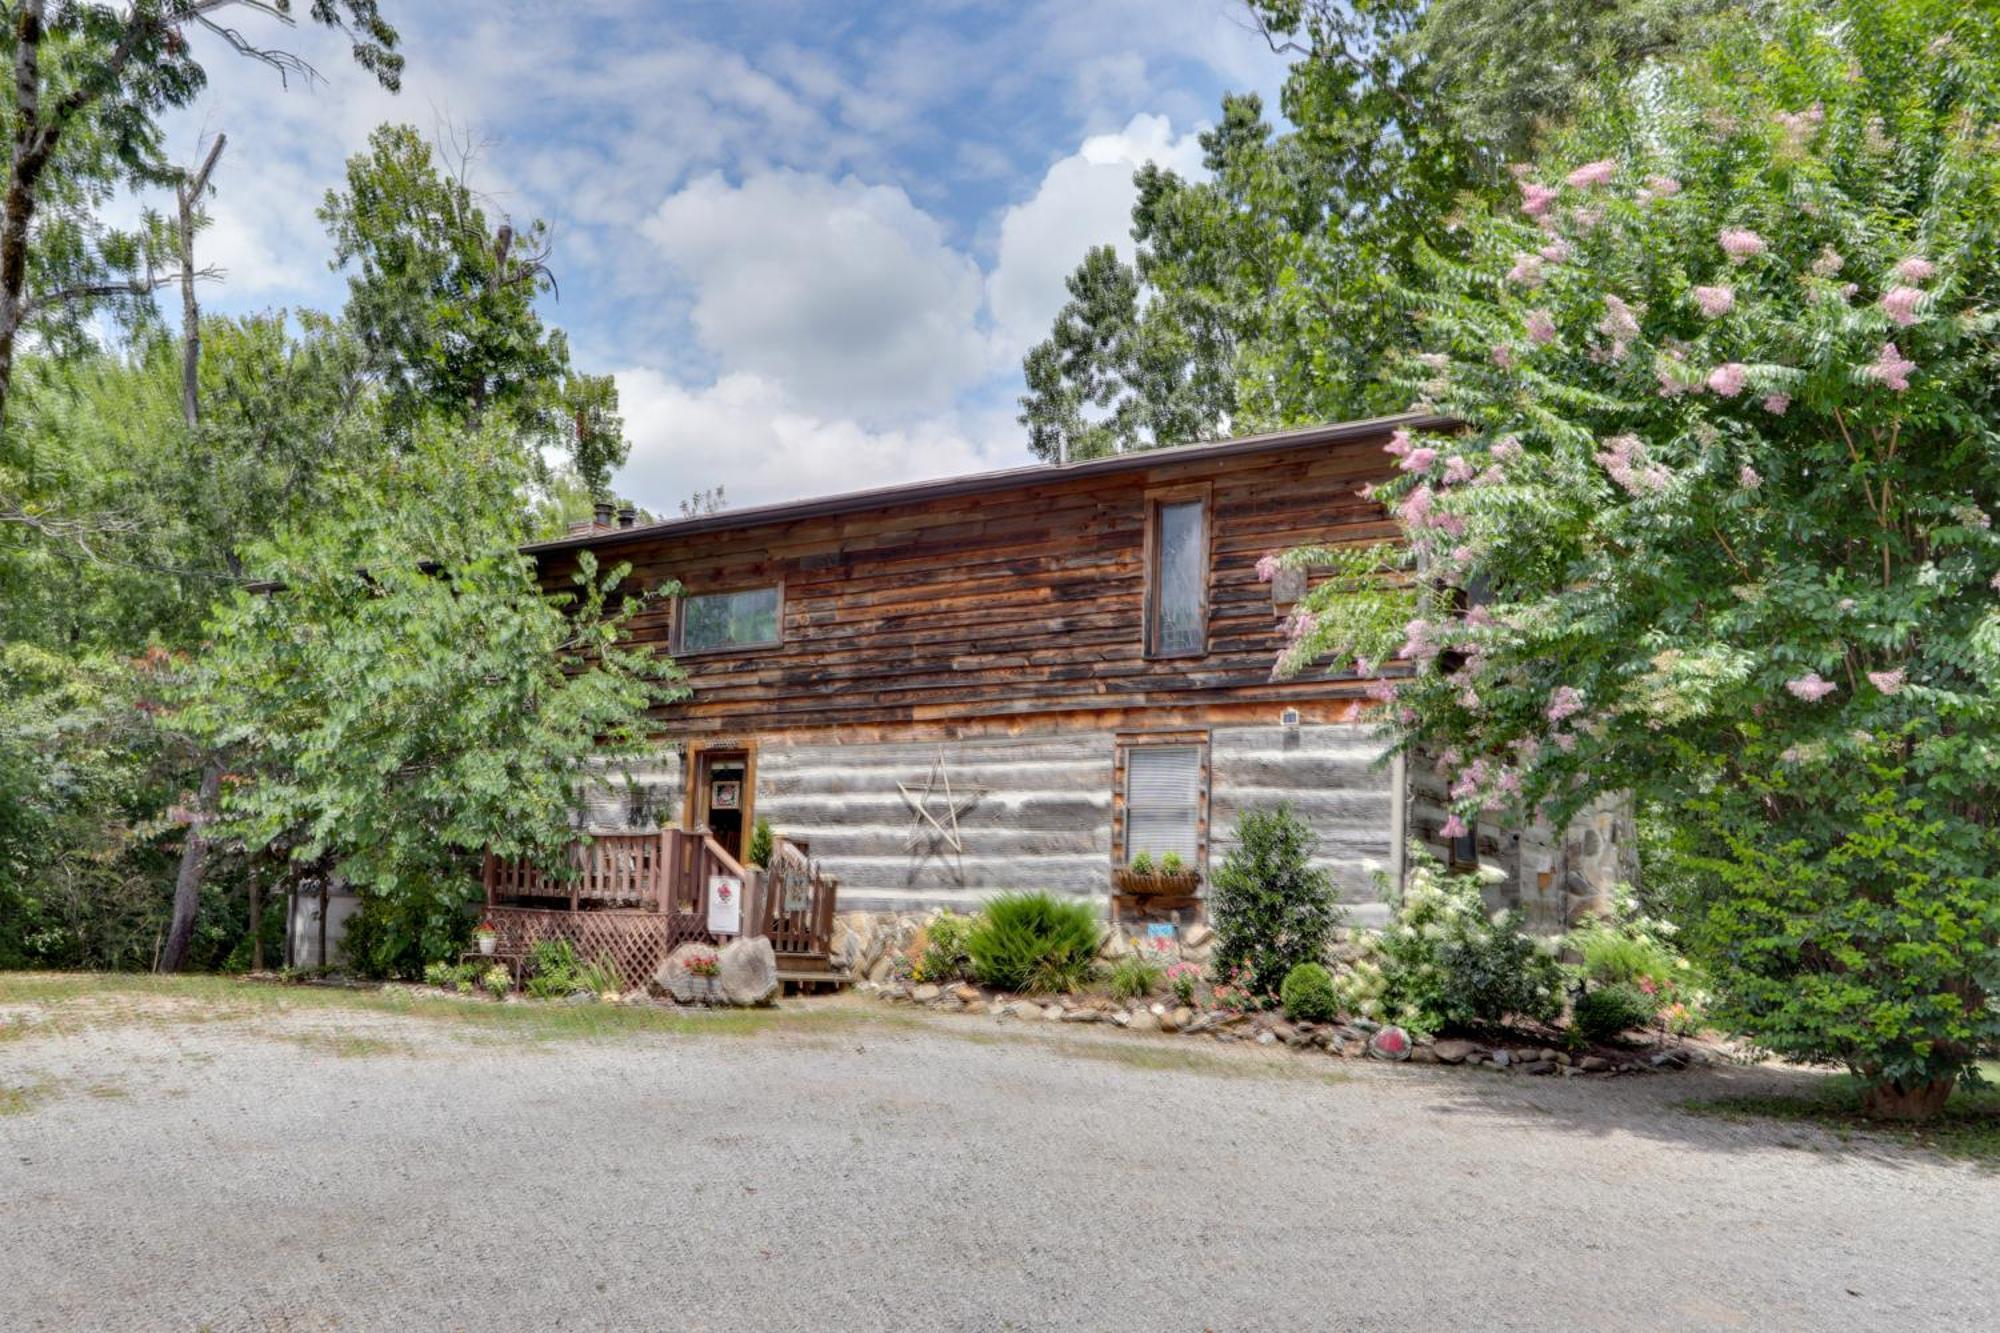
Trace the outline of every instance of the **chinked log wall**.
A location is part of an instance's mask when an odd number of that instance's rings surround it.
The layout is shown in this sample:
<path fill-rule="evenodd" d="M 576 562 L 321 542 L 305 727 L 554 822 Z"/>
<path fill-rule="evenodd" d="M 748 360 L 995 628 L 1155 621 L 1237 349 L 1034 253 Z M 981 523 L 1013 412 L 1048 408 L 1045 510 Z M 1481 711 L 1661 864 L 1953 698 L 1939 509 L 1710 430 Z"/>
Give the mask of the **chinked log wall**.
<path fill-rule="evenodd" d="M 1092 713 L 1101 725 L 1201 725 L 1213 719 L 1270 721 L 1277 705 L 1296 704 L 1320 721 L 1350 718 L 1365 681 L 1270 681 L 1270 668 L 1282 641 L 1269 590 L 1254 574 L 1259 556 L 1309 542 L 1363 542 L 1394 537 L 1394 525 L 1358 488 L 1387 474 L 1381 438 L 1182 463 L 1111 475 L 1057 477 L 997 493 L 936 499 L 861 512 L 629 540 L 599 550 L 599 563 L 631 562 L 633 586 L 648 589 L 676 579 L 691 593 L 783 584 L 783 643 L 775 648 L 681 657 L 695 694 L 660 715 L 663 734 L 775 736 L 836 727 L 845 739 L 964 734 L 1017 726 L 1032 715 Z M 1211 608 L 1206 656 L 1149 661 L 1143 650 L 1144 538 L 1149 489 L 1210 485 Z M 636 636 L 669 650 L 672 610 L 663 603 L 642 613 Z M 544 553 L 544 577 L 559 586 L 575 568 L 573 552 Z"/>

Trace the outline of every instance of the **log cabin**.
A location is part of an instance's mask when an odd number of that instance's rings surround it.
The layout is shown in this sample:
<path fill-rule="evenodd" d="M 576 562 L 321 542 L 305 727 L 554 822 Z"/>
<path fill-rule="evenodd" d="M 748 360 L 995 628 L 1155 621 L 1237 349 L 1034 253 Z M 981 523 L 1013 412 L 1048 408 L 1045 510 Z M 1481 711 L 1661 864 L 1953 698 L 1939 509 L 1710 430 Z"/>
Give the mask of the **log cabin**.
<path fill-rule="evenodd" d="M 597 789 L 582 820 L 595 836 L 678 828 L 742 860 L 759 819 L 837 879 L 842 910 L 971 909 L 999 891 L 1046 890 L 1137 911 L 1198 918 L 1206 876 L 1229 851 L 1231 827 L 1244 810 L 1288 801 L 1319 836 L 1318 856 L 1358 924 L 1381 919 L 1380 880 L 1399 881 L 1406 837 L 1426 840 L 1460 864 L 1486 858 L 1507 868 L 1496 906 L 1561 896 L 1561 843 L 1524 863 L 1520 835 L 1497 827 L 1447 845 L 1434 787 L 1408 781 L 1367 718 L 1366 679 L 1341 673 L 1272 678 L 1299 578 L 1259 579 L 1259 557 L 1306 543 L 1367 543 L 1396 537 L 1396 523 L 1362 488 L 1392 475 L 1391 432 L 1447 427 L 1443 419 L 1406 415 L 925 482 L 644 524 L 603 511 L 580 531 L 529 548 L 548 587 L 565 584 L 587 550 L 602 568 L 629 565 L 628 587 L 679 589 L 638 616 L 633 633 L 686 668 L 692 695 L 657 713 L 658 749 Z M 1185 867 L 1178 881 L 1146 880 L 1129 872 L 1139 856 Z"/>

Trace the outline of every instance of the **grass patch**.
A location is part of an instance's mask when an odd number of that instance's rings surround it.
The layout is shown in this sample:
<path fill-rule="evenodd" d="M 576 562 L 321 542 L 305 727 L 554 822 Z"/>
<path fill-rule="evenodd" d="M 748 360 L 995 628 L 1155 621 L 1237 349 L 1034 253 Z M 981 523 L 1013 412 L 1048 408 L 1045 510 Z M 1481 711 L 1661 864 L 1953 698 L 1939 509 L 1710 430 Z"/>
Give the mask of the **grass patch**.
<path fill-rule="evenodd" d="M 253 1022 L 290 1015 L 368 1014 L 415 1020 L 510 1043 L 613 1039 L 638 1034 L 682 1036 L 748 1036 L 776 1030 L 792 1032 L 838 1031 L 871 1020 L 858 1006 L 687 1011 L 655 1006 L 461 1000 L 428 995 L 406 987 L 354 988 L 249 982 L 227 977 L 96 974 L 0 973 L 0 1006 L 28 1006 L 34 1014 L 0 1023 L 0 1039 L 66 1035 L 91 1028 L 137 1024 L 171 1026 L 226 1022 Z M 409 1048 L 374 1037 L 314 1031 L 288 1036 L 307 1046 L 347 1057 L 409 1052 Z"/>
<path fill-rule="evenodd" d="M 14 1086 L 0 1085 L 0 1117 L 23 1114 L 53 1095 L 57 1087 L 55 1080 L 43 1079 L 31 1084 Z"/>
<path fill-rule="evenodd" d="M 1689 1101 L 1682 1105 L 1691 1112 L 1741 1121 L 1758 1119 L 1812 1125 L 1848 1142 L 1856 1137 L 1901 1144 L 1976 1163 L 1989 1169 L 2000 1169 L 2000 1085 L 2000 1062 L 1985 1062 L 1981 1067 L 1990 1085 L 1979 1090 L 1957 1090 L 1938 1119 L 1919 1124 L 1870 1120 L 1861 1113 L 1859 1100 L 1860 1082 L 1848 1075 L 1830 1076 L 1805 1095 L 1751 1095 Z"/>

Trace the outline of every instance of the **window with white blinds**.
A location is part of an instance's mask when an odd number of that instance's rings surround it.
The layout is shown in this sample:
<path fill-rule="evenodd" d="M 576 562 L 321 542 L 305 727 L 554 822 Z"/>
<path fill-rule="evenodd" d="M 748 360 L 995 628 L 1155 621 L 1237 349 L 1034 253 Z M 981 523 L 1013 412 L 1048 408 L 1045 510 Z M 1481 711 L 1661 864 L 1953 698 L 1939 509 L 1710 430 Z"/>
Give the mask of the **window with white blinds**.
<path fill-rule="evenodd" d="M 1202 747 L 1195 744 L 1134 746 L 1126 749 L 1124 852 L 1127 862 L 1143 852 L 1156 862 L 1169 852 L 1178 854 L 1190 868 L 1196 867 L 1199 851 L 1200 798 L 1202 783 Z"/>

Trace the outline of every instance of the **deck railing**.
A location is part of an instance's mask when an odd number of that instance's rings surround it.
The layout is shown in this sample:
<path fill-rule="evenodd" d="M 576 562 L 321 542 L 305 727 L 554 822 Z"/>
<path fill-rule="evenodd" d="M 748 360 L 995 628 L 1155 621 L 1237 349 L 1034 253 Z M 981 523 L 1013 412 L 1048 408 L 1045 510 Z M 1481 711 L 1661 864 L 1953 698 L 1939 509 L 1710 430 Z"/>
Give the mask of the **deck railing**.
<path fill-rule="evenodd" d="M 775 953 L 794 962 L 826 959 L 838 888 L 796 844 L 777 838 L 769 870 L 744 867 L 709 835 L 670 829 L 645 834 L 601 833 L 571 847 L 566 865 L 552 872 L 525 861 L 486 856 L 483 877 L 489 917 L 498 930 L 500 951 L 518 957 L 543 939 L 567 938 L 587 960 L 609 952 L 630 982 L 649 975 L 675 946 L 691 941 L 717 942 L 709 917 L 709 885 L 719 875 L 737 880 L 743 892 L 739 934 L 770 937 Z"/>

